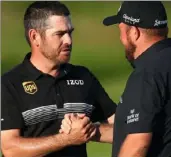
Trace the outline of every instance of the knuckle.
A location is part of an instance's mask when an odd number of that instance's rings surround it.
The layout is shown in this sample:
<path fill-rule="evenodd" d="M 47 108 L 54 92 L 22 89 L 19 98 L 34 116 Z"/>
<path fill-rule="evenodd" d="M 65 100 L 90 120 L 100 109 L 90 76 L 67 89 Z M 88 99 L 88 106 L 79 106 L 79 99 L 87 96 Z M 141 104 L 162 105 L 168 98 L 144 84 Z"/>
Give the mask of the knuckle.
<path fill-rule="evenodd" d="M 66 126 L 68 125 L 66 121 L 63 121 L 63 125 Z"/>
<path fill-rule="evenodd" d="M 64 117 L 65 119 L 67 116 L 67 114 L 65 114 Z"/>
<path fill-rule="evenodd" d="M 89 140 L 89 136 L 87 134 L 86 139 L 87 142 Z"/>
<path fill-rule="evenodd" d="M 90 121 L 90 118 L 88 117 L 86 117 L 87 121 Z"/>
<path fill-rule="evenodd" d="M 90 128 L 91 126 L 91 124 L 89 124 L 88 123 L 87 128 Z"/>
<path fill-rule="evenodd" d="M 94 130 L 92 133 L 92 136 L 94 136 L 96 132 Z"/>
<path fill-rule="evenodd" d="M 62 122 L 63 125 L 65 123 L 65 119 L 63 119 Z"/>
<path fill-rule="evenodd" d="M 87 140 L 86 136 L 84 139 L 84 142 L 88 141 Z"/>
<path fill-rule="evenodd" d="M 90 120 L 89 125 L 92 126 L 93 126 L 93 124 Z"/>
<path fill-rule="evenodd" d="M 67 119 L 69 118 L 69 114 L 67 114 L 69 113 L 65 114 L 64 118 Z"/>
<path fill-rule="evenodd" d="M 64 131 L 63 127 L 61 127 L 61 130 Z"/>
<path fill-rule="evenodd" d="M 60 128 L 62 129 L 63 126 L 61 124 Z"/>
<path fill-rule="evenodd" d="M 82 129 L 82 133 L 85 134 L 86 133 L 86 129 L 84 129 L 86 128 Z"/>
<path fill-rule="evenodd" d="M 64 127 L 64 125 L 61 125 L 61 129 L 65 128 Z"/>

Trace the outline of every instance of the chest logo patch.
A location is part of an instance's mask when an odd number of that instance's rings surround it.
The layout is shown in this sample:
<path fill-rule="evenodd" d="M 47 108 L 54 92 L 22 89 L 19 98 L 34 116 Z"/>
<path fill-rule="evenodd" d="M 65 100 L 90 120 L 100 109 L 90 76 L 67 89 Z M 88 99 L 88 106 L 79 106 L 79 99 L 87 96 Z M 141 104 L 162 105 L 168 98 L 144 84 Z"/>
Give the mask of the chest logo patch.
<path fill-rule="evenodd" d="M 26 81 L 28 82 L 23 82 L 22 84 L 24 89 L 26 93 L 31 94 L 35 94 L 38 90 L 36 85 L 35 82 L 31 81 Z"/>

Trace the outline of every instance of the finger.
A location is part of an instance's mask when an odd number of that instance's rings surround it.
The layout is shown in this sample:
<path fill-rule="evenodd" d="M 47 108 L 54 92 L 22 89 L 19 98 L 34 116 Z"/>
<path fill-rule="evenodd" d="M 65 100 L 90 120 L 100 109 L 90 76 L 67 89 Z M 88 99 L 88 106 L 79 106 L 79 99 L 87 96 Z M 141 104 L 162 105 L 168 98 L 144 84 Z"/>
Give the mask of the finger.
<path fill-rule="evenodd" d="M 62 121 L 62 125 L 63 125 L 67 128 L 71 128 L 71 123 L 70 125 L 66 119 L 63 119 Z"/>
<path fill-rule="evenodd" d="M 71 126 L 66 123 L 63 123 L 62 126 L 62 130 L 65 132 L 70 132 L 71 128 Z"/>
<path fill-rule="evenodd" d="M 83 118 L 87 115 L 83 113 L 77 113 L 77 116 L 82 119 Z"/>
<path fill-rule="evenodd" d="M 83 127 L 84 127 L 88 124 L 91 123 L 91 122 L 89 117 L 85 117 L 81 120 L 83 121 L 81 122 Z"/>
<path fill-rule="evenodd" d="M 88 133 L 89 131 L 92 127 L 92 122 L 91 122 L 84 127 L 85 131 L 85 133 Z"/>
<path fill-rule="evenodd" d="M 63 132 L 64 133 L 69 134 L 71 130 L 71 128 L 67 128 L 66 126 L 62 125 L 61 124 L 61 128 Z"/>
<path fill-rule="evenodd" d="M 63 133 L 63 130 L 61 129 L 60 128 L 59 133 Z"/>
<path fill-rule="evenodd" d="M 68 132 L 70 129 L 71 131 L 71 125 L 70 125 L 65 121 L 63 121 L 62 125 L 65 130 L 62 130 Z"/>
<path fill-rule="evenodd" d="M 97 129 L 96 128 L 92 128 L 94 129 L 90 131 L 87 135 L 88 141 L 92 139 L 96 134 Z"/>
<path fill-rule="evenodd" d="M 74 121 L 78 119 L 77 113 L 72 113 L 70 118 L 71 118 L 72 121 Z"/>
<path fill-rule="evenodd" d="M 85 133 L 89 134 L 87 133 L 91 134 L 91 131 L 92 133 L 95 128 L 95 127 L 91 122 L 89 128 L 87 128 L 87 132 Z"/>
<path fill-rule="evenodd" d="M 88 139 L 93 137 L 96 133 L 97 132 L 97 128 L 94 126 L 92 126 L 87 132 L 87 137 Z"/>
<path fill-rule="evenodd" d="M 93 131 L 98 129 L 96 127 L 92 122 L 91 128 L 90 126 L 89 130 L 87 130 L 87 135 L 90 136 Z"/>
<path fill-rule="evenodd" d="M 71 120 L 71 114 L 65 114 L 64 119 L 66 120 L 69 125 L 71 125 L 72 121 Z"/>
<path fill-rule="evenodd" d="M 94 130 L 91 132 L 90 137 L 91 138 L 96 135 L 97 129 L 95 127 Z"/>

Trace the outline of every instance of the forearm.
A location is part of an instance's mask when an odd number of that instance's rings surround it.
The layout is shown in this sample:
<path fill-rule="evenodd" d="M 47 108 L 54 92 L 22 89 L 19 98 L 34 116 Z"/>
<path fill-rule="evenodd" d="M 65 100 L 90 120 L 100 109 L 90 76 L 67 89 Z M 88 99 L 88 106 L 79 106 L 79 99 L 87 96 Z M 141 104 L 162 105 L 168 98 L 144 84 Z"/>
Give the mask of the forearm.
<path fill-rule="evenodd" d="M 48 136 L 50 137 L 33 138 L 29 138 L 15 137 L 12 141 L 8 141 L 11 143 L 9 147 L 5 150 L 4 155 L 7 157 L 17 156 L 32 157 L 41 157 L 54 151 L 58 151 L 69 145 L 69 143 L 65 134 L 56 134 L 58 135 Z"/>
<path fill-rule="evenodd" d="M 103 123 L 99 124 L 95 124 L 97 130 L 96 133 L 96 135 L 90 140 L 98 142 L 111 143 L 113 142 L 113 124 Z"/>
<path fill-rule="evenodd" d="M 129 151 L 120 150 L 122 151 L 120 152 L 118 157 L 146 157 L 147 152 L 148 148 L 149 147 L 144 147 L 146 146 L 137 148 L 134 146 L 133 147 L 129 149 Z"/>
<path fill-rule="evenodd" d="M 127 135 L 127 136 L 121 147 L 118 157 L 146 157 L 149 147 L 150 147 L 151 139 L 152 136 L 151 133 L 139 133 L 135 134 L 131 134 Z"/>

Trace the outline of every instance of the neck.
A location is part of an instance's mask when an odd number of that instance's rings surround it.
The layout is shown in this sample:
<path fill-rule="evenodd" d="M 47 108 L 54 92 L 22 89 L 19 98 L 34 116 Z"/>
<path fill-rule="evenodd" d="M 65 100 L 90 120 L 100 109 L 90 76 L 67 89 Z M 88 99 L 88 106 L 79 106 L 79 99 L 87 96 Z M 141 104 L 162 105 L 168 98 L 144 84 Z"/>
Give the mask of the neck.
<path fill-rule="evenodd" d="M 56 77 L 59 73 L 59 71 L 60 65 L 54 64 L 54 62 L 53 62 L 50 60 L 49 60 L 46 58 L 40 53 L 33 51 L 32 52 L 30 60 L 31 62 L 37 69 L 46 74 L 48 74 L 54 77 Z"/>
<path fill-rule="evenodd" d="M 163 37 L 155 37 L 153 38 L 149 39 L 151 38 L 146 38 L 141 41 L 138 42 L 140 43 L 136 44 L 140 46 L 137 46 L 136 50 L 134 54 L 134 59 L 138 58 L 141 54 L 142 54 L 149 48 L 156 43 L 166 38 Z"/>

